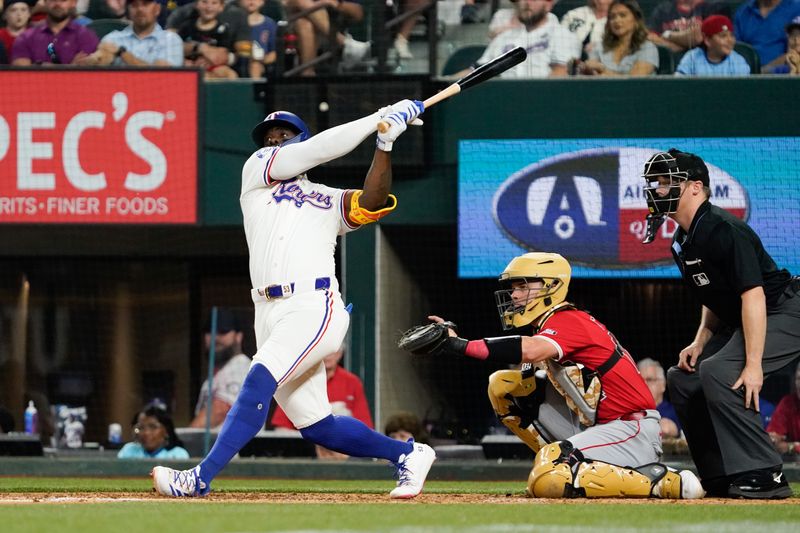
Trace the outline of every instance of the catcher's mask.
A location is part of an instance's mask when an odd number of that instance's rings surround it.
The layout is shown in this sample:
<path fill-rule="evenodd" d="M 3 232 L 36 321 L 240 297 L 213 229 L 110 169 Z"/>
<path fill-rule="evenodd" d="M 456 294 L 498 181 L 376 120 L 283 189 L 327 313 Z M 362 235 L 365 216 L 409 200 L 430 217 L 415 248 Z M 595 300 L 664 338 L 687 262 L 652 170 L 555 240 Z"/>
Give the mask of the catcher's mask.
<path fill-rule="evenodd" d="M 709 175 L 707 167 L 700 157 L 690 153 L 682 152 L 673 148 L 666 152 L 659 152 L 650 157 L 644 167 L 643 178 L 645 182 L 644 191 L 649 213 L 646 219 L 647 227 L 643 243 L 649 243 L 655 240 L 656 232 L 668 215 L 676 212 L 683 192 L 680 185 L 689 180 L 702 182 L 704 186 L 709 187 Z"/>
<path fill-rule="evenodd" d="M 251 133 L 251 137 L 258 148 L 264 147 L 264 138 L 269 129 L 273 127 L 284 127 L 293 131 L 298 135 L 283 142 L 280 146 L 305 141 L 311 136 L 309 128 L 301 118 L 291 112 L 285 111 L 276 111 L 266 116 L 265 119 L 254 127 Z"/>
<path fill-rule="evenodd" d="M 535 252 L 518 256 L 511 261 L 499 277 L 502 289 L 494 292 L 502 326 L 506 330 L 531 324 L 551 308 L 563 302 L 566 298 L 571 277 L 571 267 L 565 258 L 555 253 Z M 541 287 L 531 286 L 533 284 Z"/>

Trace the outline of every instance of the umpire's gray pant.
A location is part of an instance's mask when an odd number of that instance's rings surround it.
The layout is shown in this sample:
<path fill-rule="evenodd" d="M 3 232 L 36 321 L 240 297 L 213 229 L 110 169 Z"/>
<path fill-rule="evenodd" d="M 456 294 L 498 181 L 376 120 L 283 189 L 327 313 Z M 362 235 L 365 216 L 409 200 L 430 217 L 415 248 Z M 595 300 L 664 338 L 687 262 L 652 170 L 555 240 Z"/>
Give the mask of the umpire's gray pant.
<path fill-rule="evenodd" d="M 743 389 L 735 390 L 731 388 L 743 369 L 746 357 L 742 328 L 717 333 L 706 346 L 694 373 L 688 373 L 676 367 L 669 368 L 667 381 L 670 397 L 684 429 L 692 456 L 701 478 L 705 480 L 734 475 L 748 471 L 775 467 L 782 464 L 782 458 L 775 449 L 762 425 L 760 416 L 753 408 L 745 409 Z M 766 338 L 762 362 L 764 376 L 774 373 L 800 357 L 800 294 L 793 291 L 786 290 L 773 309 L 768 310 Z"/>

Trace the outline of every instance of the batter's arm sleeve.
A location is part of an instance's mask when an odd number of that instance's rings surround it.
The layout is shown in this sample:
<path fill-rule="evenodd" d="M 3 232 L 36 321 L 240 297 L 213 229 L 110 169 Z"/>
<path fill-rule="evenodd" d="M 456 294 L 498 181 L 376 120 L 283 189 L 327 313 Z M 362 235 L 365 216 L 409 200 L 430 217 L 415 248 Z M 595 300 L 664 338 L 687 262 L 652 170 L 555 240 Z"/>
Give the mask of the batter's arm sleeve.
<path fill-rule="evenodd" d="M 282 180 L 290 179 L 304 173 L 310 169 L 348 154 L 369 136 L 377 130 L 377 124 L 380 119 L 379 113 L 376 112 L 363 118 L 331 128 L 320 133 L 303 142 L 287 145 L 281 148 L 275 155 L 269 171 L 269 179 Z"/>

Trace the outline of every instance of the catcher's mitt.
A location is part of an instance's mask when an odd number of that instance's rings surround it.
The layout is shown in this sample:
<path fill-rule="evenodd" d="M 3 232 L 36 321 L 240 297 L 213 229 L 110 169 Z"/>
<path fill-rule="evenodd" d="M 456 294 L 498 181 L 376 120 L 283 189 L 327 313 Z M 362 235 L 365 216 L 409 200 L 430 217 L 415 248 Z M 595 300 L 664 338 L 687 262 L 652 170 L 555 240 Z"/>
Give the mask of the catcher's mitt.
<path fill-rule="evenodd" d="M 444 322 L 442 323 L 432 323 L 424 325 L 412 327 L 402 334 L 398 342 L 398 347 L 403 350 L 419 355 L 433 353 L 449 336 L 449 329 L 456 330 L 456 325 L 451 322 Z"/>

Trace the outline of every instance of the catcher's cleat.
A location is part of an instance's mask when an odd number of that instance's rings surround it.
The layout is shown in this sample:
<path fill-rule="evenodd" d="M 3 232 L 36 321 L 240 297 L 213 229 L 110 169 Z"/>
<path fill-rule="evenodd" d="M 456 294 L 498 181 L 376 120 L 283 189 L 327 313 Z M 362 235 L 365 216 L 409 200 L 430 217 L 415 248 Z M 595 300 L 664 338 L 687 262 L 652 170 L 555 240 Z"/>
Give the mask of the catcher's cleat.
<path fill-rule="evenodd" d="M 688 470 L 681 470 L 679 473 L 681 480 L 681 499 L 702 499 L 706 493 L 698 477 L 692 472 Z"/>
<path fill-rule="evenodd" d="M 153 480 L 154 490 L 161 495 L 171 497 L 187 497 L 206 496 L 210 491 L 210 486 L 201 479 L 199 474 L 200 470 L 199 466 L 189 470 L 182 471 L 160 466 L 155 466 L 150 474 Z"/>
<path fill-rule="evenodd" d="M 391 491 L 390 497 L 400 499 L 409 499 L 414 497 L 422 492 L 423 486 L 428 473 L 436 457 L 434 450 L 429 446 L 425 444 L 413 443 L 413 450 L 411 453 L 402 455 L 397 465 L 398 469 L 398 480 L 396 488 Z"/>

